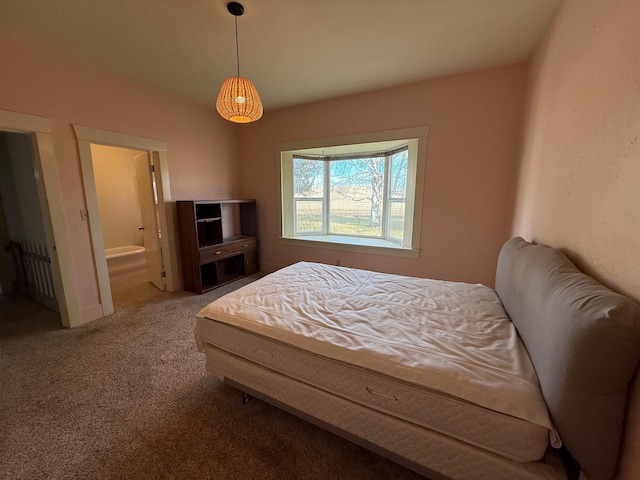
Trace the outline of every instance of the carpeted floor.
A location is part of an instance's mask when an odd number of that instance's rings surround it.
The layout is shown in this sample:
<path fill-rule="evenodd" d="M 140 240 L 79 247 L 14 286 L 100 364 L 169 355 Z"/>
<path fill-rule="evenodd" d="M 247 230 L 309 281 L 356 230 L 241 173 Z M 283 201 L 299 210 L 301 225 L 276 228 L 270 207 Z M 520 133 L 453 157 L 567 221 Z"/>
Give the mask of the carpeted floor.
<path fill-rule="evenodd" d="M 75 329 L 61 329 L 58 315 L 20 298 L 0 296 L 0 479 L 203 479 L 423 479 L 415 473 L 254 398 L 243 406 L 239 392 L 206 374 L 203 354 L 197 352 L 192 333 L 192 319 L 198 310 L 217 297 L 249 281 L 251 277 L 202 295 L 159 293 L 148 286 L 129 288 L 119 300 L 114 297 L 117 312 L 105 318 Z"/>

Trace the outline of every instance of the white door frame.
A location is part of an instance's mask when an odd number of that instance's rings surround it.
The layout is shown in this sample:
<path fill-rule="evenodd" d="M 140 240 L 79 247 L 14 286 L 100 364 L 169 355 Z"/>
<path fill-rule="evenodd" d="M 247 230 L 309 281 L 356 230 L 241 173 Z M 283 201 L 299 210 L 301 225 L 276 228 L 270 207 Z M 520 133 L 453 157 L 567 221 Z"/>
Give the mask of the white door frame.
<path fill-rule="evenodd" d="M 58 299 L 62 324 L 66 327 L 72 327 L 83 323 L 81 310 L 78 298 L 76 294 L 75 275 L 72 267 L 71 250 L 63 205 L 62 192 L 53 145 L 52 133 L 52 121 L 48 118 L 3 110 L 0 110 L 0 130 L 21 133 L 31 134 L 34 147 L 34 168 L 40 177 L 36 179 L 40 195 L 41 206 L 47 234 L 52 244 L 52 250 L 51 254 L 54 276 L 57 286 Z"/>
<path fill-rule="evenodd" d="M 167 290 L 171 292 L 180 290 L 180 279 L 178 273 L 173 214 L 171 199 L 168 166 L 167 145 L 164 141 L 76 125 L 73 125 L 78 142 L 88 215 L 102 307 L 103 315 L 110 315 L 114 310 L 104 246 L 102 227 L 98 205 L 90 144 L 98 144 L 144 151 L 150 151 L 160 167 L 156 173 L 159 177 L 157 186 L 160 227 L 162 234 L 161 242 L 165 267 Z"/>

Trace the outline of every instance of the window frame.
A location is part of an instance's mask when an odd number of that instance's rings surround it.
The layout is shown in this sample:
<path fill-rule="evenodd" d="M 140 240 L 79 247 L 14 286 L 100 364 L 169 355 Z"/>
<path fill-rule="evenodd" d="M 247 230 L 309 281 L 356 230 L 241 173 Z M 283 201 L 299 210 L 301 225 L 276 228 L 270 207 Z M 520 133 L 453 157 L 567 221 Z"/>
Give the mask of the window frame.
<path fill-rule="evenodd" d="M 429 126 L 405 129 L 285 143 L 276 146 L 278 161 L 280 188 L 278 205 L 280 226 L 278 240 L 281 244 L 351 251 L 417 258 L 420 252 L 421 223 L 426 159 L 427 138 Z M 293 182 L 293 157 L 296 152 L 306 157 L 306 152 L 299 151 L 318 149 L 322 152 L 326 149 L 332 152 L 350 150 L 353 155 L 368 153 L 379 153 L 396 148 L 377 148 L 370 144 L 385 143 L 401 146 L 398 142 L 406 142 L 408 149 L 407 181 L 405 203 L 404 241 L 402 245 L 378 237 L 337 234 L 295 234 L 295 198 Z M 390 210 L 392 203 L 390 197 L 390 171 L 385 171 L 385 209 Z M 384 222 L 381 232 L 385 235 L 390 230 L 389 222 Z M 329 186 L 325 185 L 324 197 L 330 196 Z M 385 169 L 390 170 L 391 160 L 385 162 Z M 391 211 L 385 211 L 382 218 L 387 219 Z M 330 174 L 324 173 L 325 183 Z M 348 156 L 346 152 L 339 155 L 344 158 Z M 329 216 L 328 207 L 323 215 Z M 373 150 L 357 150 L 362 147 Z"/>

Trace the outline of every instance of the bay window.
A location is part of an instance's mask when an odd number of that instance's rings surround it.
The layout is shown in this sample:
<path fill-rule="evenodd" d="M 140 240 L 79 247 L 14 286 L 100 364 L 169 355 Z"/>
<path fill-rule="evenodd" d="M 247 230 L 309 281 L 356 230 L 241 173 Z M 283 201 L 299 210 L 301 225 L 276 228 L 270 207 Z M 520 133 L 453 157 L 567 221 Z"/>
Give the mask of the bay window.
<path fill-rule="evenodd" d="M 424 165 L 424 156 L 426 149 L 426 129 L 421 129 L 424 136 L 362 143 L 337 144 L 307 148 L 280 149 L 282 209 L 282 240 L 298 240 L 303 246 L 305 242 L 319 242 L 336 245 L 343 249 L 350 245 L 361 252 L 376 249 L 380 253 L 395 254 L 404 249 L 404 256 L 417 256 L 419 241 Z M 406 254 L 411 250 L 417 255 Z"/>

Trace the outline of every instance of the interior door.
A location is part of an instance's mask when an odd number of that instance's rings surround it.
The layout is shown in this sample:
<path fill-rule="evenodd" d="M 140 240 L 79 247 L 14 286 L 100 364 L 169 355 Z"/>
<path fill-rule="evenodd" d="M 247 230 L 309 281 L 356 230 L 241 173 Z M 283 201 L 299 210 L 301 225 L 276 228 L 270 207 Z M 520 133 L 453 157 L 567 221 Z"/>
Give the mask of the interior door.
<path fill-rule="evenodd" d="M 150 153 L 147 152 L 134 156 L 138 189 L 138 193 L 141 211 L 143 233 L 146 257 L 148 276 L 149 281 L 160 290 L 164 291 L 166 287 L 165 283 L 163 263 L 160 241 L 160 236 L 156 206 L 156 195 L 153 186 L 154 179 L 152 158 Z"/>

